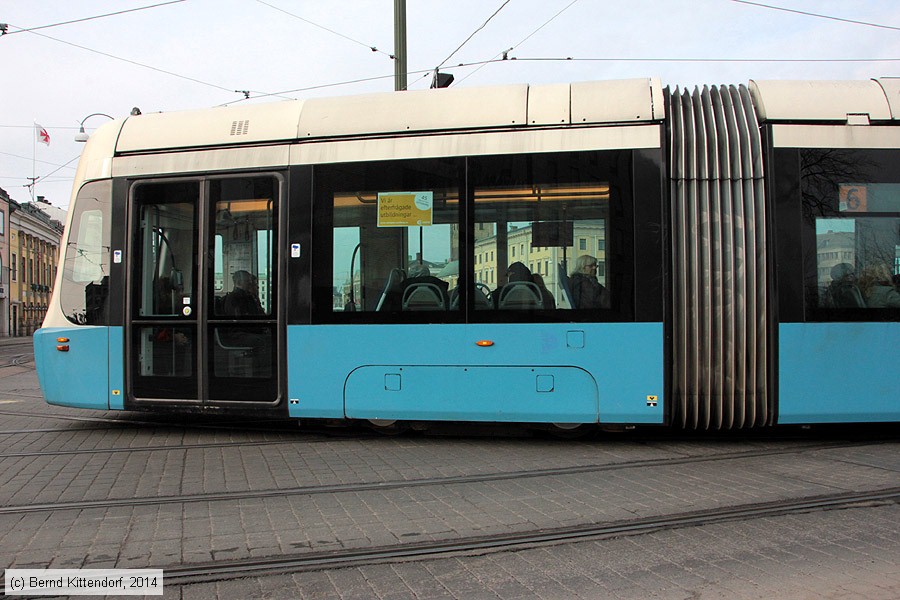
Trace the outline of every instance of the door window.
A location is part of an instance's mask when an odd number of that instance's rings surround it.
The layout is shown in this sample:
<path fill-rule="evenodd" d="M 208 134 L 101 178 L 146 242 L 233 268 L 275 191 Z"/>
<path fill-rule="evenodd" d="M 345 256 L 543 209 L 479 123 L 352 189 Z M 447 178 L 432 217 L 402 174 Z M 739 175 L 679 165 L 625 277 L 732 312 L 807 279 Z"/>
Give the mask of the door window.
<path fill-rule="evenodd" d="M 276 283 L 276 196 L 279 182 L 271 176 L 218 179 L 210 182 L 209 195 L 212 266 L 207 292 L 210 299 L 207 332 L 209 397 L 213 399 L 243 401 L 273 401 L 277 398 L 276 337 L 277 296 Z"/>
<path fill-rule="evenodd" d="M 133 273 L 131 291 L 132 320 L 133 325 L 131 333 L 133 394 L 140 398 L 196 399 L 198 392 L 195 297 L 197 241 L 198 233 L 196 218 L 200 197 L 200 182 L 188 182 L 141 184 L 134 188 L 134 206 L 136 225 L 132 246 Z"/>

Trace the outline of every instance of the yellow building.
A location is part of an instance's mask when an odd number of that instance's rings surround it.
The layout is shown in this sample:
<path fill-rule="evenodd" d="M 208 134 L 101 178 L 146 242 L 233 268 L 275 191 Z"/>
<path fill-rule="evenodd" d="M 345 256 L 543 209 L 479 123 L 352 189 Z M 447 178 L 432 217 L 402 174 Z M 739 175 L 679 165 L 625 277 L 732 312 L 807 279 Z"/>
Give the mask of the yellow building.
<path fill-rule="evenodd" d="M 10 199 L 9 246 L 9 334 L 13 336 L 28 336 L 40 327 L 47 309 L 56 275 L 60 241 L 63 230 L 62 221 L 43 211 L 42 206 L 54 211 L 61 211 L 44 202 L 40 196 L 38 203 L 18 203 Z"/>
<path fill-rule="evenodd" d="M 6 191 L 0 188 L 0 336 L 5 337 L 9 335 L 9 296 L 10 292 L 9 239 L 10 235 L 9 216 L 10 199 Z"/>

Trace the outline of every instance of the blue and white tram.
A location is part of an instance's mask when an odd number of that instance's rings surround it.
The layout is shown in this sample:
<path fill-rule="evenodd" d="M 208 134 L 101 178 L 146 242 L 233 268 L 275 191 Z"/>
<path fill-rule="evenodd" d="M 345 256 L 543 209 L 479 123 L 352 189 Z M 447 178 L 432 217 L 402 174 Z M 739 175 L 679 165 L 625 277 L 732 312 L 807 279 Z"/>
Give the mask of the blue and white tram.
<path fill-rule="evenodd" d="M 554 85 L 418 91 L 134 116 L 105 124 L 90 138 L 79 164 L 51 307 L 33 342 L 41 385 L 48 403 L 86 408 L 360 420 L 521 422 L 555 424 L 654 424 L 719 430 L 795 423 L 900 421 L 900 295 L 900 81 L 768 82 L 673 91 L 652 79 Z"/>

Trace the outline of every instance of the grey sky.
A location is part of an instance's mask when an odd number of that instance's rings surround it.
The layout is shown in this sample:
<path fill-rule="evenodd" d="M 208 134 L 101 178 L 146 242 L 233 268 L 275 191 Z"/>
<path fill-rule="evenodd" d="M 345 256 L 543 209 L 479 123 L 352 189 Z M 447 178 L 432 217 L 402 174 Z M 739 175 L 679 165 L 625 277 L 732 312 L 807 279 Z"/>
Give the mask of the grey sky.
<path fill-rule="evenodd" d="M 73 140 L 83 117 L 98 112 L 124 118 L 135 105 L 145 113 L 211 107 L 243 99 L 235 90 L 250 90 L 253 102 L 278 101 L 278 96 L 254 98 L 265 93 L 295 98 L 393 91 L 393 1 L 191 0 L 103 18 L 25 32 L 19 30 L 152 5 L 166 0 L 5 0 L 0 3 L 0 22 L 9 24 L 9 34 L 0 37 L 0 59 L 5 86 L 0 101 L 0 185 L 17 201 L 28 201 L 27 178 L 32 175 L 33 157 L 37 176 L 48 176 L 36 189 L 58 207 L 68 205 L 76 159 L 83 146 Z M 900 3 L 895 0 L 773 0 L 767 4 L 886 26 L 876 27 L 774 10 L 730 0 L 575 0 L 512 0 L 444 66 L 457 77 L 454 86 L 470 87 L 511 83 L 546 83 L 659 76 L 666 86 L 746 82 L 750 79 L 850 79 L 900 75 Z M 427 89 L 432 70 L 504 4 L 502 0 L 407 0 L 409 87 Z M 51 146 L 34 145 L 34 120 L 50 130 Z M 449 67 L 499 58 L 510 47 L 509 60 L 480 66 Z M 688 62 L 674 59 L 755 59 L 759 61 Z M 108 119 L 97 116 L 84 123 L 89 133 Z M 882 59 L 877 62 L 828 62 L 823 59 Z M 380 77 L 359 83 L 327 87 L 317 86 Z M 815 59 L 823 62 L 774 62 L 786 59 Z M 527 60 L 570 57 L 571 61 Z"/>

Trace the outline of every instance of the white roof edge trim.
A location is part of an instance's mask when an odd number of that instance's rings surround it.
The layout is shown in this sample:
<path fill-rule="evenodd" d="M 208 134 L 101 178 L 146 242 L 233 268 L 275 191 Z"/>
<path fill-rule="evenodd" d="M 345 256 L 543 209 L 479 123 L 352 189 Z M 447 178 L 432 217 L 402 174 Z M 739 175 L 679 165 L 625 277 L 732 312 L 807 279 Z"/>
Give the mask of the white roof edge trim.
<path fill-rule="evenodd" d="M 835 125 L 801 125 L 777 124 L 772 126 L 772 145 L 776 148 L 817 148 L 826 149 L 830 148 L 859 149 L 889 149 L 900 148 L 900 140 L 895 126 L 881 126 L 877 125 L 862 127 Z"/>
<path fill-rule="evenodd" d="M 216 172 L 248 168 L 282 169 L 287 165 L 306 165 L 504 154 L 521 154 L 543 152 L 556 152 L 649 149 L 660 148 L 661 136 L 660 125 L 655 123 L 605 127 L 544 129 L 449 134 L 434 136 L 389 137 L 369 139 L 300 141 L 291 145 L 268 146 L 251 149 L 222 148 L 155 153 L 147 155 L 127 155 L 113 158 L 113 166 L 118 176 L 162 176 L 176 173 L 209 171 Z"/>

